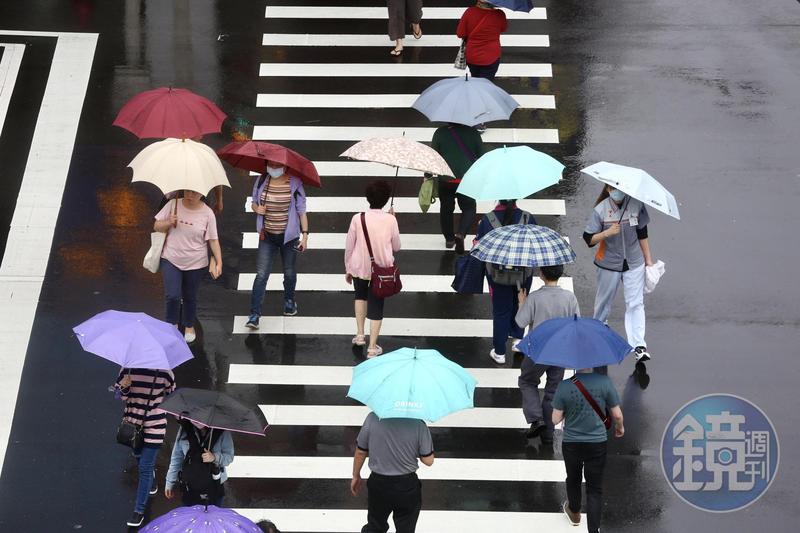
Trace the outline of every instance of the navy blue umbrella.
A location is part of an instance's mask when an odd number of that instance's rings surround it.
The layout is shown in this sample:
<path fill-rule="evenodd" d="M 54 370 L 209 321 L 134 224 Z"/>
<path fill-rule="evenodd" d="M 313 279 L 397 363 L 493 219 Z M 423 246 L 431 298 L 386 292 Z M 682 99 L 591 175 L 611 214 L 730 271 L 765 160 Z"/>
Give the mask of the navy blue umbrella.
<path fill-rule="evenodd" d="M 533 0 L 490 0 L 489 3 L 495 6 L 500 7 L 506 8 L 513 11 L 526 12 L 530 12 L 533 8 Z"/>
<path fill-rule="evenodd" d="M 538 364 L 577 369 L 590 368 L 619 363 L 634 349 L 621 337 L 601 321 L 588 318 L 580 318 L 576 316 L 572 318 L 554 318 L 544 322 L 531 331 L 516 347 Z"/>

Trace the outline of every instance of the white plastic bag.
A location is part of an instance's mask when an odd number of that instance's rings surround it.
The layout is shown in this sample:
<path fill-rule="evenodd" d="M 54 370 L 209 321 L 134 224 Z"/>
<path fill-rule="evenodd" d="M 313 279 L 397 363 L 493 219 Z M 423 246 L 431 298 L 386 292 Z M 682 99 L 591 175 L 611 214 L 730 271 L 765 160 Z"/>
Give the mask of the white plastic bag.
<path fill-rule="evenodd" d="M 159 269 L 160 261 L 161 256 L 167 233 L 163 232 L 151 232 L 151 246 L 144 258 L 143 263 L 144 268 L 153 273 L 157 273 Z"/>
<path fill-rule="evenodd" d="M 665 272 L 665 263 L 659 259 L 654 265 L 645 267 L 645 284 L 644 293 L 648 294 L 653 292 L 661 277 Z"/>

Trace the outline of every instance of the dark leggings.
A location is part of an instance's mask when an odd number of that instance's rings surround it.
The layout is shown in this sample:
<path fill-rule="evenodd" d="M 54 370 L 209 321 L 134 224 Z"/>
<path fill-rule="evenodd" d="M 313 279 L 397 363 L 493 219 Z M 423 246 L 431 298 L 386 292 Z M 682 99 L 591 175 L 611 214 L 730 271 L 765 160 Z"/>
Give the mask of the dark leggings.
<path fill-rule="evenodd" d="M 384 306 L 384 298 L 379 298 L 374 295 L 370 288 L 370 281 L 357 278 L 353 278 L 353 283 L 355 294 L 355 300 L 367 301 L 367 318 L 370 320 L 383 320 Z"/>

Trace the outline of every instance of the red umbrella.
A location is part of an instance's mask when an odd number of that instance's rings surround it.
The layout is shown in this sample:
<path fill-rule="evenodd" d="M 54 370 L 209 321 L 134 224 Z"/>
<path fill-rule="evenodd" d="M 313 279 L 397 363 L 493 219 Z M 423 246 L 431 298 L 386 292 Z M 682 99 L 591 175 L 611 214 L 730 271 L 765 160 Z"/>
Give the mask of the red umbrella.
<path fill-rule="evenodd" d="M 222 123 L 227 116 L 211 101 L 188 90 L 168 87 L 164 87 L 143 92 L 134 97 L 123 106 L 113 124 L 130 131 L 140 138 L 193 138 L 206 134 L 220 132 Z"/>
<path fill-rule="evenodd" d="M 284 165 L 290 170 L 290 174 L 295 175 L 308 185 L 321 188 L 321 179 L 313 163 L 295 151 L 279 145 L 265 142 L 251 141 L 244 142 L 233 142 L 220 149 L 217 153 L 220 158 L 235 167 L 264 174 L 266 167 L 266 161 L 270 161 Z"/>

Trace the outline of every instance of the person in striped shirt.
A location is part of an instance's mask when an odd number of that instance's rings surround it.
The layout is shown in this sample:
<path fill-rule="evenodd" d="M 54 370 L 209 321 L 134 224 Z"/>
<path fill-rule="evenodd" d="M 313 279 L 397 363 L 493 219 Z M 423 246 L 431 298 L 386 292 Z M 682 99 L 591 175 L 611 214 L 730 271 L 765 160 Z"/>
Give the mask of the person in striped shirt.
<path fill-rule="evenodd" d="M 166 396 L 175 390 L 175 375 L 169 370 L 130 368 L 122 368 L 115 384 L 120 398 L 125 404 L 123 420 L 143 426 L 143 447 L 133 452 L 137 460 L 139 480 L 134 511 L 126 525 L 133 527 L 139 527 L 143 522 L 149 495 L 154 495 L 157 491 L 157 484 L 154 471 L 157 454 L 164 441 L 167 426 L 166 413 L 158 407 Z"/>

